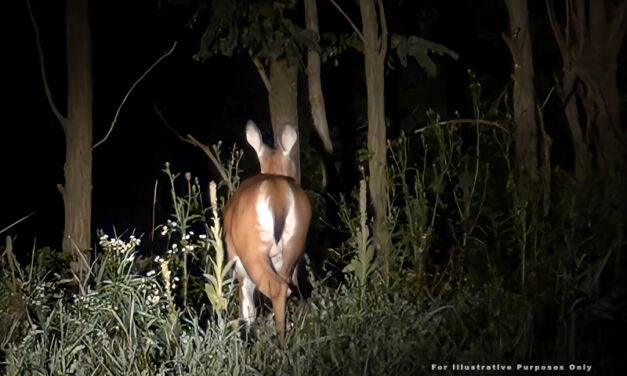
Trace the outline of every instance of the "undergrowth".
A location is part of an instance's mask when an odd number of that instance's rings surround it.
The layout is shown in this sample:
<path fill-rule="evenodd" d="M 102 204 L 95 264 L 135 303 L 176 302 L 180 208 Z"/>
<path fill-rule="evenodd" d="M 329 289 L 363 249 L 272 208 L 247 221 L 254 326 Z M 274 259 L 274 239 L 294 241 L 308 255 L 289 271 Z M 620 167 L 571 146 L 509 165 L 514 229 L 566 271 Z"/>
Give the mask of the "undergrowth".
<path fill-rule="evenodd" d="M 205 207 L 201 187 L 187 174 L 183 196 L 175 189 L 177 177 L 167 164 L 164 170 L 171 184 L 174 215 L 159 227 L 157 235 L 167 240 L 166 250 L 161 256 L 138 263 L 141 237 L 100 233 L 89 278 L 84 284 L 63 277 L 70 261 L 62 254 L 46 248 L 32 251 L 28 265 L 17 263 L 12 237 L 7 237 L 2 253 L 0 296 L 0 356 L 2 371 L 9 375 L 164 375 L 168 374 L 218 375 L 284 375 L 405 374 L 430 373 L 432 364 L 553 364 L 590 363 L 597 374 L 617 369 L 626 326 L 616 319 L 625 315 L 625 280 L 622 272 L 627 200 L 623 182 L 601 180 L 588 186 L 575 182 L 567 173 L 555 168 L 548 211 L 542 189 L 522 192 L 523 182 L 512 172 L 508 157 L 510 138 L 506 119 L 484 120 L 476 97 L 473 119 L 440 120 L 434 113 L 427 127 L 390 142 L 388 227 L 393 239 L 389 268 L 382 268 L 378 249 L 372 238 L 365 179 L 351 197 L 337 196 L 336 203 L 347 241 L 331 250 L 329 262 L 343 269 L 326 275 L 309 270 L 310 298 L 288 305 L 288 332 L 284 347 L 279 346 L 272 320 L 262 315 L 255 324 L 253 339 L 247 339 L 237 318 L 237 291 L 222 242 L 220 215 L 227 196 L 220 187 L 236 188 L 238 154 L 225 164 L 234 180 L 210 187 L 210 205 Z"/>

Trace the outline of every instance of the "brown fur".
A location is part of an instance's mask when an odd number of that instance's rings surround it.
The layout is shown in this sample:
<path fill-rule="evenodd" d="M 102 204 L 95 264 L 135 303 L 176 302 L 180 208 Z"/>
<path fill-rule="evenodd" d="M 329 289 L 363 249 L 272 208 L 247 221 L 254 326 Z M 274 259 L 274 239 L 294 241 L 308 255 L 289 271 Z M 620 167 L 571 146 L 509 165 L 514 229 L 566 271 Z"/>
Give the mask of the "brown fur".
<path fill-rule="evenodd" d="M 283 340 L 285 328 L 285 306 L 289 285 L 296 285 L 296 281 L 292 281 L 296 264 L 304 254 L 305 241 L 311 216 L 311 209 L 306 192 L 293 180 L 290 166 L 289 153 L 290 145 L 287 152 L 271 148 L 261 142 L 258 128 L 248 126 L 247 131 L 247 138 L 258 154 L 262 173 L 245 180 L 240 186 L 225 208 L 224 220 L 225 238 L 229 259 L 239 259 L 247 275 L 254 283 L 259 291 L 272 300 L 279 337 Z M 257 200 L 262 193 L 270 196 L 270 208 L 274 223 L 273 236 L 274 244 L 265 244 L 256 228 L 258 223 Z M 291 238 L 281 241 L 284 234 L 286 222 L 290 209 L 290 194 L 294 200 L 294 214 L 297 222 Z M 273 248 L 279 247 L 283 262 L 279 269 L 275 270 L 270 254 Z M 242 283 L 246 276 L 239 276 L 240 288 L 240 305 L 242 300 Z M 288 140 L 290 135 L 284 134 L 283 140 Z M 244 311 L 240 306 L 240 315 Z"/>

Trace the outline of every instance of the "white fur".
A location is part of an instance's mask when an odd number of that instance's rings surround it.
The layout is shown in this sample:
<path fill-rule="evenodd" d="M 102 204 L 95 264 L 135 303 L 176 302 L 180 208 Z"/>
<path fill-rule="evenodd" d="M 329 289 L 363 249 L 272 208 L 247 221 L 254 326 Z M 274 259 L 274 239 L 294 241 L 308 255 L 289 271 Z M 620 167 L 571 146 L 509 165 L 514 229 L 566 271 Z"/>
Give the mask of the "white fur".
<path fill-rule="evenodd" d="M 297 134 L 294 128 L 287 124 L 283 130 L 281 137 L 281 141 L 282 151 L 284 155 L 288 155 L 291 151 L 297 140 Z"/>
<path fill-rule="evenodd" d="M 296 227 L 296 223 L 295 202 L 293 192 L 290 190 L 286 199 L 289 200 L 287 217 L 285 219 L 285 223 L 281 237 L 277 245 L 273 247 L 270 254 L 275 270 L 279 270 L 283 264 L 283 251 L 286 243 L 291 240 L 294 234 Z"/>
<path fill-rule="evenodd" d="M 263 143 L 261 134 L 258 128 L 252 120 L 248 120 L 246 128 L 246 137 L 248 142 L 253 148 L 257 154 L 260 161 L 261 161 L 261 157 L 263 152 L 264 147 L 264 143 Z"/>
<path fill-rule="evenodd" d="M 256 316 L 256 311 L 253 296 L 256 285 L 248 275 L 238 256 L 235 259 L 235 274 L 240 282 L 240 317 L 246 321 L 247 325 L 251 325 Z"/>
<path fill-rule="evenodd" d="M 288 207 L 288 211 L 287 215 L 285 219 L 285 223 L 282 235 L 279 243 L 279 247 L 283 248 L 286 242 L 288 242 L 293 237 L 297 224 L 297 220 L 295 210 L 295 203 L 293 191 L 290 189 L 286 198 L 289 202 Z"/>
<path fill-rule="evenodd" d="M 274 219 L 271 207 L 270 196 L 267 191 L 267 181 L 264 181 L 261 185 L 259 194 L 256 205 L 257 221 L 255 227 L 262 241 L 261 248 L 259 251 L 264 251 L 269 244 L 274 243 Z"/>

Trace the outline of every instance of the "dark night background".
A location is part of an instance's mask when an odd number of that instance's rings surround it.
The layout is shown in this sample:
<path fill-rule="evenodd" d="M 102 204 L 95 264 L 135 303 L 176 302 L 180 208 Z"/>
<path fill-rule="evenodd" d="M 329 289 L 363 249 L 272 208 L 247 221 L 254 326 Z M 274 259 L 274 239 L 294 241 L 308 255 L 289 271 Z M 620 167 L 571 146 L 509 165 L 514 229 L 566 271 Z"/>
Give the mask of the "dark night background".
<path fill-rule="evenodd" d="M 185 6 L 152 1 L 93 1 L 90 6 L 93 49 L 94 95 L 94 143 L 104 137 L 125 94 L 142 73 L 177 41 L 178 45 L 173 54 L 160 63 L 131 93 L 108 140 L 94 150 L 93 205 L 92 227 L 110 230 L 113 224 L 119 230 L 135 228 L 138 233 L 148 233 L 150 229 L 154 180 L 164 177 L 161 171 L 166 160 L 171 162 L 175 172 L 190 172 L 201 179 L 202 185 L 215 178 L 206 156 L 198 149 L 179 141 L 157 116 L 153 104 L 157 105 L 174 128 L 182 135 L 191 134 L 206 145 L 222 140 L 225 146 L 244 144 L 243 129 L 247 119 L 254 119 L 270 137 L 266 90 L 246 53 L 229 58 L 218 56 L 204 63 L 193 62 L 192 55 L 197 52 L 202 26 L 192 30 L 184 28 L 196 8 L 195 1 Z M 406 69 L 392 58 L 386 77 L 387 115 L 394 126 L 387 131 L 390 136 L 398 135 L 398 125 L 402 123 L 408 130 L 418 128 L 427 108 L 435 108 L 444 114 L 467 110 L 467 68 L 476 71 L 488 97 L 495 96 L 508 84 L 510 56 L 500 35 L 506 28 L 506 13 L 502 4 L 493 2 L 439 1 L 415 2 L 405 1 L 401 10 L 391 7 L 386 11 L 391 32 L 419 35 L 448 47 L 461 56 L 457 61 L 444 57 L 434 57 L 440 71 L 437 78 L 429 78 L 411 58 Z M 63 182 L 64 142 L 62 129 L 49 107 L 44 93 L 33 30 L 25 2 L 11 12 L 11 37 L 5 80 L 10 82 L 8 99 L 3 100 L 8 114 L 13 114 L 0 131 L 1 151 L 4 164 L 0 226 L 6 226 L 33 211 L 38 212 L 16 228 L 21 240 L 29 243 L 36 235 L 38 244 L 59 247 L 64 205 L 55 185 Z M 332 137 L 341 151 L 332 157 L 331 163 L 340 161 L 345 169 L 354 169 L 354 152 L 358 142 L 352 129 L 365 123 L 365 83 L 363 79 L 363 57 L 352 49 L 338 57 L 338 65 L 323 62 L 323 86 Z M 47 74 L 57 107 L 65 109 L 65 58 L 64 7 L 62 2 L 33 1 L 33 11 L 41 31 Z M 330 3 L 323 1 L 319 5 L 321 32 L 327 27 L 350 32 L 350 27 Z M 356 185 L 359 175 L 353 172 L 335 177 L 331 189 L 346 190 Z M 315 144 L 319 143 L 312 131 L 308 108 L 300 106 L 301 132 Z M 243 163 L 244 175 L 252 173 L 257 167 L 246 156 Z M 351 16 L 359 21 L 358 9 L 348 3 Z"/>
<path fill-rule="evenodd" d="M 201 150 L 179 140 L 154 111 L 156 105 L 174 129 L 181 135 L 190 134 L 207 146 L 221 141 L 224 153 L 235 143 L 246 152 L 240 166 L 243 178 L 257 172 L 257 160 L 245 142 L 244 127 L 249 118 L 259 124 L 267 141 L 272 139 L 267 92 L 246 50 L 229 57 L 215 56 L 202 64 L 194 60 L 207 19 L 201 17 L 195 28 L 186 27 L 197 6 L 195 1 L 117 0 L 91 0 L 90 7 L 93 59 L 94 100 L 93 125 L 94 143 L 104 138 L 123 98 L 135 81 L 177 41 L 177 48 L 138 84 L 124 105 L 110 137 L 93 152 L 92 244 L 98 228 L 113 236 L 113 225 L 119 234 L 126 229 L 144 236 L 141 251 L 147 253 L 164 251 L 149 243 L 155 179 L 159 181 L 156 224 L 164 223 L 172 211 L 168 181 L 162 170 L 167 161 L 173 172 L 198 177 L 202 188 L 220 177 Z M 443 119 L 473 118 L 468 69 L 473 71 L 482 88 L 481 98 L 486 108 L 511 86 L 512 58 L 502 36 L 509 22 L 503 1 L 429 0 L 385 1 L 389 33 L 414 34 L 443 45 L 460 55 L 457 61 L 447 56 L 432 56 L 439 74 L 432 78 L 410 57 L 405 68 L 391 50 L 386 63 L 386 115 L 389 122 L 387 138 L 396 139 L 402 132 L 416 138 L 414 131 L 427 125 L 426 110 L 435 109 Z M 25 1 L 2 4 L 7 27 L 3 49 L 3 123 L 0 127 L 0 230 L 32 212 L 36 213 L 4 234 L 15 236 L 14 248 L 18 258 L 27 259 L 36 239 L 36 248 L 49 247 L 60 250 L 63 230 L 63 200 L 56 187 L 64 181 L 65 145 L 63 130 L 50 108 L 43 87 L 35 37 Z M 322 63 L 322 82 L 334 154 L 323 156 L 321 144 L 313 129 L 303 72 L 299 72 L 299 109 L 303 187 L 323 195 L 349 195 L 361 178 L 357 154 L 366 144 L 366 95 L 363 54 L 349 48 L 337 58 Z M 504 266 L 495 272 L 507 291 L 527 302 L 539 302 L 537 311 L 529 310 L 537 344 L 557 333 L 557 306 L 540 279 L 528 289 L 538 296 L 525 296 L 519 287 L 520 261 L 515 249 L 515 235 L 495 233 L 507 226 L 498 223 L 485 238 L 495 241 L 493 249 L 508 254 L 495 256 Z M 57 107 L 65 114 L 66 87 L 64 1 L 32 0 L 33 13 L 39 25 L 47 75 Z M 543 101 L 555 83 L 553 74 L 562 68 L 561 56 L 546 18 L 546 1 L 529 1 L 530 27 L 534 57 L 536 99 Z M 618 359 L 625 329 L 625 288 L 614 286 L 625 280 L 620 270 L 624 236 L 619 229 L 617 255 L 599 283 L 598 301 L 614 303 L 611 318 L 581 310 L 603 324 L 603 333 L 613 334 L 608 358 Z M 546 258 L 561 268 L 545 273 L 562 282 L 559 272 L 571 266 L 560 258 L 568 240 L 550 226 L 568 222 L 563 229 L 587 247 L 596 241 L 593 230 L 570 223 L 559 207 L 554 218 L 543 218 Z M 555 94 L 544 109 L 544 121 L 553 141 L 550 166 L 570 173 L 574 170 L 573 152 L 560 101 Z M 307 246 L 309 254 L 326 254 L 328 247 L 337 247 L 347 237 L 313 217 L 319 240 Z M 328 1 L 319 0 L 320 31 L 351 32 L 351 27 Z M 624 42 L 618 60 L 618 85 L 621 95 L 621 130 L 625 132 L 627 81 L 627 49 Z M 319 176 L 309 172 L 319 155 L 331 172 L 326 192 L 320 189 Z M 352 1 L 338 1 L 360 26 L 359 7 Z M 603 208 L 594 210 L 595 229 L 603 227 Z M 328 207 L 326 222 L 337 224 L 337 207 Z M 507 172 L 490 177 L 497 187 L 505 186 Z M 443 219 L 435 226 L 445 234 L 455 227 Z M 478 315 L 469 319 L 482 325 L 495 317 Z M 507 213 L 489 213 L 485 217 L 503 219 Z M 585 328 L 592 332 L 599 324 L 591 319 Z M 578 290 L 568 297 L 579 304 Z M 602 258 L 605 253 L 596 249 L 593 257 Z M 557 208 L 560 197 L 553 197 L 552 205 Z M 434 241 L 433 249 L 447 246 Z M 492 257 L 481 245 L 476 247 Z M 576 339 L 585 342 L 585 334 Z M 493 207 L 507 207 L 498 202 Z"/>

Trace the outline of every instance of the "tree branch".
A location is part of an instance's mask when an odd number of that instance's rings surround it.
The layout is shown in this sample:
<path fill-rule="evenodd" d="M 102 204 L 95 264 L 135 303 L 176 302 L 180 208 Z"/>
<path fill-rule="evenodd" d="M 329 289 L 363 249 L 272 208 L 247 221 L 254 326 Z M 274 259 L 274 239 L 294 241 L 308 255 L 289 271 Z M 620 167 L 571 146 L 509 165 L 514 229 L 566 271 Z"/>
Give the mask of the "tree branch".
<path fill-rule="evenodd" d="M 129 96 L 135 88 L 146 76 L 150 71 L 164 59 L 170 55 L 174 50 L 178 42 L 175 42 L 170 50 L 165 53 L 146 70 L 135 82 L 128 91 L 124 97 L 122 101 L 118 107 L 113 120 L 109 129 L 107 133 L 104 138 L 95 144 L 91 149 L 94 149 L 107 140 L 117 122 L 118 117 L 120 112 L 122 108 L 126 102 Z"/>
<path fill-rule="evenodd" d="M 557 22 L 555 18 L 555 12 L 551 0 L 546 0 L 547 13 L 549 20 L 550 25 L 552 30 L 563 59 L 564 65 L 568 64 L 569 60 L 568 55 L 568 51 L 565 38 L 558 26 Z"/>
<path fill-rule="evenodd" d="M 191 143 L 191 142 L 187 140 L 184 136 L 180 135 L 169 123 L 155 103 L 153 103 L 153 106 L 157 114 L 167 128 L 174 133 L 177 138 L 184 142 Z"/>
<path fill-rule="evenodd" d="M 38 27 L 32 11 L 31 4 L 30 0 L 27 1 L 28 10 L 30 18 L 35 34 L 35 38 L 39 56 L 42 79 L 47 99 L 49 103 L 51 109 L 58 120 L 61 124 L 65 130 L 66 117 L 61 114 L 56 105 L 53 98 L 49 85 L 45 68 L 43 49 L 41 43 L 40 39 L 40 35 Z"/>
<path fill-rule="evenodd" d="M 573 27 L 575 32 L 575 36 L 577 44 L 576 55 L 577 59 L 582 57 L 586 50 L 587 29 L 586 22 L 586 17 L 587 13 L 585 5 L 583 0 L 576 0 L 576 7 L 571 8 L 571 12 L 573 20 Z"/>
<path fill-rule="evenodd" d="M 249 55 L 259 74 L 266 88 L 268 93 L 270 93 L 271 89 L 271 83 L 268 77 L 262 64 L 257 58 L 253 56 L 252 49 L 249 49 Z"/>
<path fill-rule="evenodd" d="M 352 27 L 353 29 L 357 34 L 363 43 L 365 44 L 364 36 L 356 26 L 351 19 L 343 10 L 334 0 L 329 0 L 338 10 L 346 19 Z"/>
<path fill-rule="evenodd" d="M 329 129 L 326 115 L 325 102 L 321 84 L 320 59 L 320 55 L 310 47 L 307 53 L 307 66 L 306 73 L 308 78 L 309 96 L 310 107 L 314 126 L 323 144 L 325 151 L 330 155 L 333 151 L 333 146 L 329 134 Z M 305 16 L 307 29 L 314 33 L 319 40 L 318 12 L 316 0 L 305 0 Z"/>
<path fill-rule="evenodd" d="M 209 147 L 198 141 L 192 136 L 188 134 L 187 137 L 184 137 L 177 132 L 168 122 L 163 115 L 159 109 L 156 104 L 153 104 L 156 112 L 166 127 L 171 131 L 182 141 L 198 147 L 205 153 L 214 165 L 218 171 L 224 181 L 230 182 L 225 171 L 223 167 L 220 163 L 217 158 Z"/>
<path fill-rule="evenodd" d="M 612 49 L 619 53 L 625 33 L 627 30 L 627 1 L 619 4 L 613 13 L 614 17 L 610 21 L 611 26 L 607 28 L 611 30 L 607 42 L 609 46 L 610 44 Z"/>
<path fill-rule="evenodd" d="M 495 127 L 507 133 L 512 133 L 497 122 L 490 121 L 479 119 L 470 119 L 458 118 L 460 119 L 455 119 L 444 121 L 440 121 L 436 123 L 431 124 L 430 126 L 441 126 L 461 124 L 468 124 L 487 125 Z M 418 129 L 413 132 L 415 134 L 424 132 L 429 126 L 428 126 Z"/>
<path fill-rule="evenodd" d="M 0 234 L 1 234 L 14 226 L 27 219 L 36 213 L 36 211 L 34 211 L 29 214 L 14 222 L 6 227 L 2 229 L 0 229 Z"/>
<path fill-rule="evenodd" d="M 226 173 L 214 154 L 208 146 L 196 140 L 193 136 L 188 134 L 187 137 L 188 141 L 187 142 L 200 148 L 209 158 L 217 169 L 221 176 L 224 181 L 229 182 Z"/>

